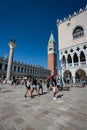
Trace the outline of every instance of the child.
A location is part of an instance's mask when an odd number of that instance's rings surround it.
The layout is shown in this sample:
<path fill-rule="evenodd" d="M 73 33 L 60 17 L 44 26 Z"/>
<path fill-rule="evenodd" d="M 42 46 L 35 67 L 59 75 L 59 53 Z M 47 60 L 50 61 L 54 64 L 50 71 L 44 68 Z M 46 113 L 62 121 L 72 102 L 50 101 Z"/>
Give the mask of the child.
<path fill-rule="evenodd" d="M 55 84 L 54 86 L 53 84 L 53 98 L 55 101 L 56 98 L 56 94 L 58 93 L 58 89 Z"/>

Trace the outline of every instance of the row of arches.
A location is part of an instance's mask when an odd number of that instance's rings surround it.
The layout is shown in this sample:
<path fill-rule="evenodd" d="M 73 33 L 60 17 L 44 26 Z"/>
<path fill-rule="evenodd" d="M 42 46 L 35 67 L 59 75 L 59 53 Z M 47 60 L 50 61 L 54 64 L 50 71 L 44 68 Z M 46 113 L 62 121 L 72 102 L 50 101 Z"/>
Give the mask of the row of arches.
<path fill-rule="evenodd" d="M 73 56 L 73 58 L 69 53 L 66 58 L 65 55 L 63 55 L 62 60 L 62 64 L 66 64 L 67 61 L 68 65 L 70 63 L 72 63 L 72 59 L 74 63 L 77 62 L 79 62 L 79 58 L 81 63 L 82 62 L 86 61 L 86 58 L 84 52 L 82 51 L 78 57 L 77 53 L 74 53 Z"/>
<path fill-rule="evenodd" d="M 80 80 L 81 79 L 82 80 L 86 78 L 86 74 L 84 70 L 80 69 L 78 69 L 75 74 L 75 80 Z M 72 72 L 71 74 L 70 70 L 66 70 L 63 75 L 63 79 L 65 83 L 71 81 L 72 79 Z"/>

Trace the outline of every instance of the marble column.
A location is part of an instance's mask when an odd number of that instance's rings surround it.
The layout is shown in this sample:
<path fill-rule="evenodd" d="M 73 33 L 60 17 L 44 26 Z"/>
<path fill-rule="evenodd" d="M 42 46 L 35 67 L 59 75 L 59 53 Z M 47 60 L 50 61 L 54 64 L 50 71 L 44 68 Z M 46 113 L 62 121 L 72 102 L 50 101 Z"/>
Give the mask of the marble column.
<path fill-rule="evenodd" d="M 73 83 L 75 83 L 75 77 L 73 77 Z"/>
<path fill-rule="evenodd" d="M 86 55 L 86 66 L 87 64 L 87 53 Z"/>
<path fill-rule="evenodd" d="M 73 55 L 72 56 L 72 66 L 74 66 Z"/>
<path fill-rule="evenodd" d="M 7 79 L 8 81 L 11 80 L 11 77 L 12 65 L 14 54 L 14 49 L 16 46 L 15 40 L 11 40 L 8 45 L 9 45 L 10 49 L 8 62 L 7 73 Z"/>

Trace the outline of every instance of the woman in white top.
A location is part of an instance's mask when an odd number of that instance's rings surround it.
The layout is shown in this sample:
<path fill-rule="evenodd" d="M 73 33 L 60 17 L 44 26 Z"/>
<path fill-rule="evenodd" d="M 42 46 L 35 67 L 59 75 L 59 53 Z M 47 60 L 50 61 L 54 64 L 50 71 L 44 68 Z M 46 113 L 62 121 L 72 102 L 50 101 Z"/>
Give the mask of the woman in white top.
<path fill-rule="evenodd" d="M 58 89 L 56 85 L 53 85 L 53 99 L 56 99 L 56 94 L 58 93 Z"/>
<path fill-rule="evenodd" d="M 28 79 L 26 83 L 26 88 L 25 97 L 27 97 L 28 90 L 30 93 L 30 97 L 31 95 L 31 85 L 32 83 L 30 79 Z"/>

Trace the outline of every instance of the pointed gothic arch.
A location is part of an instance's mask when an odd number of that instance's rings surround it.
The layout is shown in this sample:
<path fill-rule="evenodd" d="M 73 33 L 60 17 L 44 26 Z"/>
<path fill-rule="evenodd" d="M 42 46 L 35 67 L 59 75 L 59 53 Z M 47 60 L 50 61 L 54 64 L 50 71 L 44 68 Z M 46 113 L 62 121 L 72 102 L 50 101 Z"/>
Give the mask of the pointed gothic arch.
<path fill-rule="evenodd" d="M 75 62 L 73 63 L 78 62 L 78 57 L 76 53 L 74 53 L 73 58 L 73 62 Z"/>
<path fill-rule="evenodd" d="M 86 74 L 84 70 L 83 69 L 79 69 L 77 70 L 75 75 L 76 79 L 85 79 L 86 78 Z"/>
<path fill-rule="evenodd" d="M 71 82 L 72 77 L 72 73 L 68 70 L 66 70 L 63 75 L 64 81 L 64 82 L 69 84 L 70 80 Z"/>
<path fill-rule="evenodd" d="M 85 55 L 83 51 L 81 51 L 80 56 L 80 62 L 82 62 L 86 61 Z"/>
<path fill-rule="evenodd" d="M 68 54 L 67 59 L 67 63 L 72 63 L 72 59 L 70 54 Z"/>
<path fill-rule="evenodd" d="M 66 64 L 66 59 L 64 55 L 63 54 L 62 60 L 62 64 Z"/>

